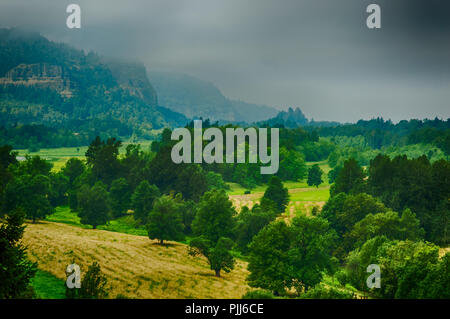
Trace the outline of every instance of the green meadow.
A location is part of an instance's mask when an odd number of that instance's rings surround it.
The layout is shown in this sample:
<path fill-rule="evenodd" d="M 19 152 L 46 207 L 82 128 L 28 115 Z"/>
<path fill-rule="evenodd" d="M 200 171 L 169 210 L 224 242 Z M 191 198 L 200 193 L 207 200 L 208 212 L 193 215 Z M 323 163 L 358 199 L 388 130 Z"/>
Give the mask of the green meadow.
<path fill-rule="evenodd" d="M 147 236 L 147 231 L 144 226 L 139 226 L 134 219 L 132 214 L 128 214 L 113 220 L 111 220 L 105 225 L 101 225 L 97 227 L 97 229 L 123 233 L 128 234 L 142 236 Z M 80 222 L 80 219 L 76 213 L 71 211 L 68 206 L 59 206 L 55 208 L 55 213 L 49 215 L 44 219 L 47 221 L 66 224 L 79 227 L 86 229 L 90 229 L 93 228 L 89 225 L 85 225 Z"/>
<path fill-rule="evenodd" d="M 89 146 L 81 146 L 79 147 L 72 147 L 50 148 L 43 148 L 36 152 L 30 152 L 26 149 L 22 149 L 16 150 L 19 156 L 24 156 L 28 155 L 33 156 L 37 155 L 47 160 L 53 164 L 53 171 L 58 171 L 64 166 L 68 159 L 73 158 L 85 159 L 85 154 Z M 126 151 L 126 147 L 130 144 L 140 144 L 142 149 L 147 151 L 150 147 L 151 141 L 147 140 L 143 140 L 138 142 L 134 143 L 128 141 L 122 143 L 122 147 L 118 150 L 120 154 L 124 154 Z"/>

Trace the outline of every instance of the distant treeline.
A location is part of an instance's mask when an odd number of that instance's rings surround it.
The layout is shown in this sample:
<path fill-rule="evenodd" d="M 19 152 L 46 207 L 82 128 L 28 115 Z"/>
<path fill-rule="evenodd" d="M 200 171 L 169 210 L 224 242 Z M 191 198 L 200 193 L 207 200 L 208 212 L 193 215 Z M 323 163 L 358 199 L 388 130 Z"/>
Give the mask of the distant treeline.
<path fill-rule="evenodd" d="M 348 124 L 324 127 L 309 127 L 308 130 L 316 130 L 320 136 L 326 137 L 345 136 L 351 137 L 364 136 L 369 146 L 375 149 L 379 149 L 385 146 L 401 146 L 420 143 L 429 144 L 433 144 L 438 147 L 448 155 L 450 152 L 450 119 L 442 120 L 436 118 L 433 120 L 418 120 L 414 119 L 409 121 L 403 120 L 396 124 L 389 120 L 386 121 L 382 118 L 367 120 L 360 120 L 354 124 Z"/>
<path fill-rule="evenodd" d="M 24 125 L 10 128 L 0 127 L 0 145 L 13 145 L 15 149 L 28 149 L 32 151 L 36 151 L 42 148 L 78 146 L 88 145 L 93 138 L 89 133 L 77 133 L 64 129 L 57 129 L 46 127 L 42 125 Z"/>

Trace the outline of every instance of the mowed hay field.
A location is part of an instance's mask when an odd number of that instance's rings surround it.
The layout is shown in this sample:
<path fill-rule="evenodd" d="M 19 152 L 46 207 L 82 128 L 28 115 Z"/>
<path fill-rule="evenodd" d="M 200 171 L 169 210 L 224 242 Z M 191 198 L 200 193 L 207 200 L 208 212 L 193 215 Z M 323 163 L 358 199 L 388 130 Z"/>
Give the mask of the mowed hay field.
<path fill-rule="evenodd" d="M 74 261 L 79 265 L 83 276 L 91 263 L 97 261 L 100 265 L 103 273 L 107 276 L 110 287 L 110 298 L 122 297 L 137 298 L 240 298 L 250 289 L 246 284 L 247 270 L 247 263 L 237 260 L 235 269 L 228 273 L 223 272 L 221 279 L 216 277 L 204 258 L 188 256 L 186 245 L 169 241 L 167 246 L 161 246 L 147 237 L 100 230 L 86 229 L 58 223 L 43 221 L 36 224 L 27 224 L 23 239 L 25 245 L 27 245 L 30 259 L 37 262 L 40 269 L 46 271 L 63 280 L 66 279 L 65 268 Z"/>

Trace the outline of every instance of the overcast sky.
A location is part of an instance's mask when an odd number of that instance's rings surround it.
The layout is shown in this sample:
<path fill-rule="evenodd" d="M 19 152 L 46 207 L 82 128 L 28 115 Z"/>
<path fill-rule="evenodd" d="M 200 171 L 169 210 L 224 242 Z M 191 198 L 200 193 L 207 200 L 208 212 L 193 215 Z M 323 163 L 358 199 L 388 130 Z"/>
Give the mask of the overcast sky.
<path fill-rule="evenodd" d="M 396 121 L 411 118 L 450 118 L 450 1 L 428 0 L 180 0 L 71 0 L 0 0 L 0 26 L 21 26 L 31 28 L 54 40 L 66 42 L 78 48 L 91 49 L 103 55 L 114 57 L 125 57 L 143 62 L 149 70 L 182 72 L 213 82 L 228 97 L 254 103 L 261 103 L 284 109 L 290 106 L 301 108 L 308 118 L 319 120 L 355 121 L 361 118 L 368 119 L 379 116 Z M 80 4 L 82 12 L 82 29 L 69 31 L 65 23 L 67 16 L 65 9 L 70 2 Z M 370 30 L 366 27 L 366 6 L 374 2 L 381 6 L 382 29 Z"/>

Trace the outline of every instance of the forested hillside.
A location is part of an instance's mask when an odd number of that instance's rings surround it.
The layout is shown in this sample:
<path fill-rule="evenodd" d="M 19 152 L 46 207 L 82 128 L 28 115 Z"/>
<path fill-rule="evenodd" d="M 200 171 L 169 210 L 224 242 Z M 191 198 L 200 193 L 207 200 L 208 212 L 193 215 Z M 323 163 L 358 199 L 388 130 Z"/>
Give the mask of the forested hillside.
<path fill-rule="evenodd" d="M 145 138 L 151 135 L 152 130 L 167 126 L 182 125 L 187 121 L 183 116 L 158 107 L 156 93 L 148 80 L 144 66 L 139 64 L 105 60 L 93 52 L 86 53 L 64 44 L 52 42 L 37 34 L 26 32 L 16 29 L 0 29 L 0 98 L 2 102 L 0 112 L 0 125 L 7 127 L 30 124 L 43 124 L 47 126 L 79 132 L 97 134 L 101 132 L 121 136 L 129 136 L 134 133 Z"/>

